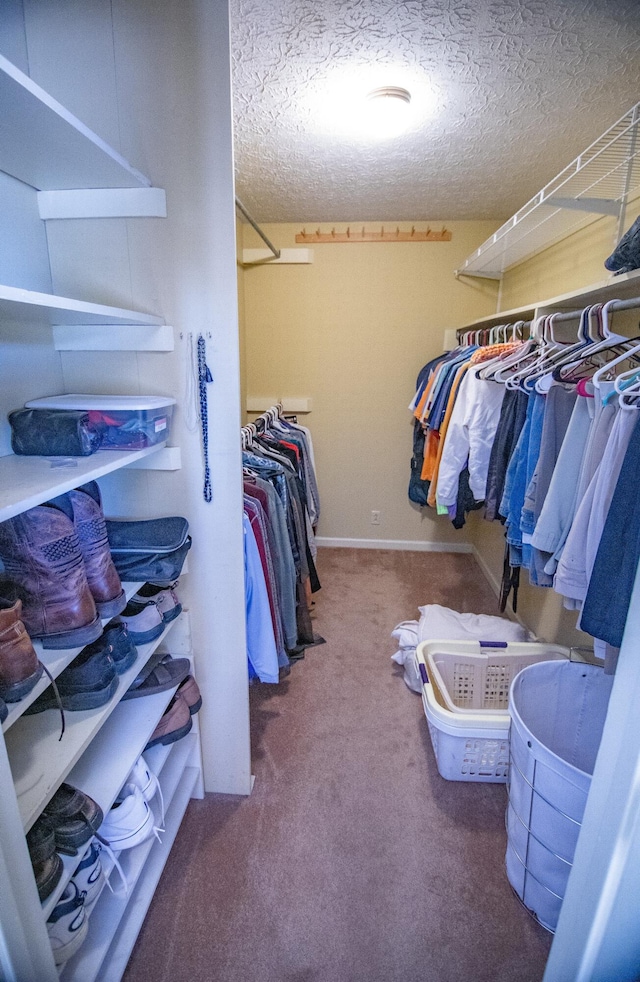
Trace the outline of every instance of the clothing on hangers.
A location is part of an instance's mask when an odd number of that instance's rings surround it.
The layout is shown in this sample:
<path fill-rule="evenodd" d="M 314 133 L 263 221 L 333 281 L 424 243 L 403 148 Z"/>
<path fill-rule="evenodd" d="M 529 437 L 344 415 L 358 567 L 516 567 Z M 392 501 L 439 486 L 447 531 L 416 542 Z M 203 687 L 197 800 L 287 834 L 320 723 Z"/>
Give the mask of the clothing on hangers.
<path fill-rule="evenodd" d="M 309 609 L 311 594 L 321 588 L 315 565 L 316 548 L 313 522 L 309 508 L 316 522 L 320 512 L 318 487 L 313 464 L 312 442 L 307 429 L 283 419 L 275 407 L 243 429 L 243 460 L 245 511 L 255 535 L 268 597 L 270 622 L 280 667 L 286 669 L 291 659 L 301 657 L 306 646 L 321 642 L 313 633 Z"/>

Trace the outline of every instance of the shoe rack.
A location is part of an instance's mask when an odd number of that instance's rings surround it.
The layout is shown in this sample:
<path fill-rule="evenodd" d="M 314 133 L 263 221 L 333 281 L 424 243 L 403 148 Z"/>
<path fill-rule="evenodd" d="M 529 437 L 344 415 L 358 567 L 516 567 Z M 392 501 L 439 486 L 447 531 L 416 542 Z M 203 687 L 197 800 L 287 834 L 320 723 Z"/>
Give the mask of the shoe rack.
<path fill-rule="evenodd" d="M 73 960 L 57 970 L 50 951 L 45 923 L 74 871 L 81 856 L 63 857 L 64 873 L 54 892 L 40 905 L 24 837 L 63 780 L 84 790 L 107 814 L 137 757 L 141 754 L 175 690 L 121 703 L 121 698 L 144 663 L 160 645 L 171 651 L 169 632 L 185 637 L 185 614 L 168 624 L 157 641 L 140 647 L 137 662 L 119 679 L 118 690 L 108 704 L 96 710 L 66 714 L 66 731 L 60 739 L 60 716 L 54 710 L 26 717 L 24 711 L 50 683 L 45 675 L 27 697 L 12 705 L 3 726 L 4 744 L 0 764 L 3 786 L 15 793 L 7 793 L 2 828 L 13 827 L 11 868 L 22 884 L 22 905 L 31 911 L 29 938 L 31 952 L 12 957 L 14 978 L 46 981 L 59 978 L 82 981 L 120 978 L 190 797 L 203 795 L 198 728 L 173 746 L 152 748 L 147 759 L 160 781 L 167 810 L 162 842 L 152 839 L 121 858 L 130 893 L 104 891 L 92 909 L 87 938 Z M 12 64 L 0 56 L 0 104 L 12 110 L 6 115 L 11 137 L 0 147 L 0 169 L 36 189 L 104 186 L 107 200 L 109 190 L 134 181 L 144 187 L 151 183 Z M 161 317 L 0 285 L 0 315 L 29 329 L 41 324 L 52 325 L 55 350 L 81 350 L 83 333 L 87 349 L 142 346 L 147 350 L 170 350 L 171 345 Z M 0 458 L 0 520 L 5 520 L 77 486 L 129 466 L 146 467 L 145 460 L 155 455 L 154 469 L 179 467 L 179 450 L 159 458 L 165 443 L 139 451 L 106 451 L 75 462 L 75 466 L 52 468 L 50 460 L 9 455 Z M 36 641 L 37 654 L 55 679 L 82 649 L 46 650 Z M 125 583 L 127 599 L 143 584 Z M 33 161 L 54 161 L 56 166 L 32 167 Z M 136 213 L 135 196 L 128 204 L 129 214 Z"/>
<path fill-rule="evenodd" d="M 45 923 L 81 857 L 63 857 L 64 874 L 55 891 L 40 905 L 24 836 L 63 780 L 84 790 L 107 812 L 173 695 L 173 690 L 124 702 L 120 699 L 144 662 L 158 646 L 174 654 L 190 655 L 207 636 L 214 648 L 217 631 L 225 636 L 225 664 L 194 661 L 204 699 L 203 718 L 216 698 L 227 707 L 220 714 L 221 746 L 236 741 L 222 764 L 208 762 L 220 790 L 244 792 L 250 781 L 244 630 L 235 623 L 244 607 L 225 602 L 226 583 L 241 597 L 241 568 L 229 549 L 231 522 L 227 519 L 223 534 L 227 551 L 220 588 L 211 570 L 204 597 L 222 603 L 215 626 L 198 603 L 198 588 L 190 585 L 201 560 L 193 549 L 186 609 L 154 643 L 140 647 L 137 661 L 121 678 L 113 700 L 98 710 L 66 714 L 66 731 L 60 740 L 60 714 L 51 711 L 28 717 L 23 712 L 49 684 L 44 678 L 23 701 L 10 705 L 0 744 L 0 872 L 4 893 L 0 921 L 0 977 L 3 982 L 93 982 L 119 982 L 191 796 L 203 796 L 201 737 L 196 716 L 192 732 L 171 746 L 156 746 L 144 755 L 160 781 L 166 810 L 162 842 L 152 839 L 120 855 L 130 893 L 104 890 L 91 911 L 88 935 L 79 952 L 59 970 L 54 964 Z M 16 195 L 29 211 L 27 226 L 34 227 L 33 212 L 46 226 L 47 247 L 53 268 L 70 264 L 65 249 L 58 249 L 60 222 L 75 231 L 77 221 L 104 221 L 104 239 L 115 238 L 113 219 L 152 218 L 162 221 L 167 208 L 163 191 L 10 60 L 0 54 L 0 172 L 16 181 Z M 179 336 L 160 314 L 64 296 L 43 290 L 40 278 L 31 290 L 3 280 L 2 253 L 0 249 L 0 346 L 46 343 L 52 358 L 60 359 L 65 390 L 84 374 L 96 385 L 100 353 L 108 352 L 144 368 L 173 353 Z M 170 477 L 183 466 L 179 448 L 160 444 L 142 451 L 105 451 L 75 462 L 73 467 L 53 467 L 47 459 L 16 457 L 0 449 L 0 520 L 7 519 L 95 478 L 119 509 L 112 517 L 136 517 L 142 489 L 157 487 L 147 495 L 189 518 L 195 544 L 218 545 L 214 525 L 197 527 L 192 517 L 203 506 L 192 504 L 193 473 L 185 472 L 181 495 L 165 493 Z M 57 15 L 35 0 L 17 0 L 29 29 L 41 18 L 31 36 L 30 59 L 50 33 L 46 20 Z M 177 359 L 146 380 L 151 392 L 172 376 L 175 395 L 182 395 L 184 363 Z M 38 655 L 55 679 L 81 650 L 50 651 L 36 644 Z M 225 41 L 226 14 L 209 11 L 210 4 L 195 0 L 193 8 L 215 35 Z M 179 0 L 136 0 L 132 7 L 161 19 L 166 12 L 181 13 Z M 90 274 L 90 250 L 77 254 L 75 267 Z M 82 16 L 82 4 L 64 0 L 56 8 Z M 189 434 L 191 467 L 197 475 L 197 437 Z M 14 402 L 0 406 L 3 418 L 15 405 L 16 381 L 6 373 Z M 103 19 L 111 3 L 89 0 Z M 227 407 L 235 402 L 221 383 L 220 398 Z M 230 494 L 218 479 L 217 501 Z M 129 598 L 141 584 L 127 583 L 124 587 Z M 131 489 L 130 512 L 121 504 Z M 236 440 L 238 419 L 228 425 Z M 232 179 L 227 188 L 232 216 Z M 216 346 L 219 367 L 224 345 Z M 230 451 L 218 453 L 218 467 Z M 228 342 L 232 356 L 237 335 Z M 137 262 L 148 259 L 140 249 Z M 95 26 L 88 16 L 87 33 Z M 224 479 L 234 487 L 235 475 Z"/>

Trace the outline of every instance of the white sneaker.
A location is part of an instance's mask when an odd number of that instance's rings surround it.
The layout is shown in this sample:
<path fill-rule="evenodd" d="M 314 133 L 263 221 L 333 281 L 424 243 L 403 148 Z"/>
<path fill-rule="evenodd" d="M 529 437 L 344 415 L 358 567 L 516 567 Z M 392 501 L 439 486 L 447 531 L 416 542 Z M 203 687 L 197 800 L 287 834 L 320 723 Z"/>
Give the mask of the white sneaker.
<path fill-rule="evenodd" d="M 149 768 L 143 756 L 140 756 L 135 763 L 126 779 L 125 784 L 133 784 L 140 789 L 146 800 L 150 801 L 158 791 L 159 785 L 156 775 Z"/>
<path fill-rule="evenodd" d="M 122 800 L 116 802 L 110 810 L 99 829 L 99 836 L 108 842 L 109 846 L 115 851 L 134 847 L 140 844 L 157 832 L 154 826 L 154 818 L 153 813 L 141 790 L 132 783 L 127 783 L 121 791 Z"/>
<path fill-rule="evenodd" d="M 101 891 L 104 881 L 104 874 L 100 857 L 102 847 L 97 838 L 92 838 L 77 868 L 72 876 L 72 880 L 80 893 L 84 894 L 84 907 L 87 912 L 96 900 Z"/>
<path fill-rule="evenodd" d="M 62 965 L 75 954 L 85 939 L 89 924 L 84 907 L 84 897 L 72 879 L 68 884 L 47 921 L 47 929 L 56 965 Z"/>
<path fill-rule="evenodd" d="M 161 813 L 160 818 L 160 825 L 164 826 L 164 805 L 162 791 L 157 777 L 149 767 L 143 756 L 140 756 L 137 760 L 130 772 L 126 780 L 126 784 L 132 784 L 140 789 L 147 803 L 151 802 L 155 795 L 159 796 Z"/>

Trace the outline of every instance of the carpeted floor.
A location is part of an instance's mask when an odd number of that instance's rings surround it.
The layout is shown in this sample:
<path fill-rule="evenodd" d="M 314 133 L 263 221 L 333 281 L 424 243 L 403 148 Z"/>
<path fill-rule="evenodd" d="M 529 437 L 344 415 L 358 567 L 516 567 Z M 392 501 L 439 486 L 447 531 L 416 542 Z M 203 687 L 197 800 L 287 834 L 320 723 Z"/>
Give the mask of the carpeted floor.
<path fill-rule="evenodd" d="M 464 612 L 497 613 L 497 602 L 476 563 L 469 555 L 323 549 L 318 556 L 323 589 L 316 597 L 314 626 L 328 643 L 311 649 L 280 686 L 255 685 L 251 691 L 255 789 L 249 798 L 207 795 L 204 800 L 191 802 L 128 967 L 125 982 L 540 982 L 551 937 L 531 919 L 512 894 L 504 872 L 506 792 L 504 786 L 446 782 L 438 774 L 420 698 L 404 686 L 401 669 L 389 661 L 395 645 L 389 634 L 399 621 L 416 618 L 418 605 L 437 602 Z"/>

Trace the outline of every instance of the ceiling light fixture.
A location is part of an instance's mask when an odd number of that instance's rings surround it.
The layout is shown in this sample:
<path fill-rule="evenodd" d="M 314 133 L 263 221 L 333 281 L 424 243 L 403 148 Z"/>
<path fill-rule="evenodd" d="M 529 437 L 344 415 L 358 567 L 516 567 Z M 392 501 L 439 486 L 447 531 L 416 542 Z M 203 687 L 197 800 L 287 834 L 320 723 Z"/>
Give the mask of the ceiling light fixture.
<path fill-rule="evenodd" d="M 366 113 L 368 126 L 372 134 L 382 138 L 397 136 L 408 126 L 411 116 L 410 110 L 411 94 L 406 88 L 394 86 L 384 86 L 371 90 L 366 97 Z"/>

